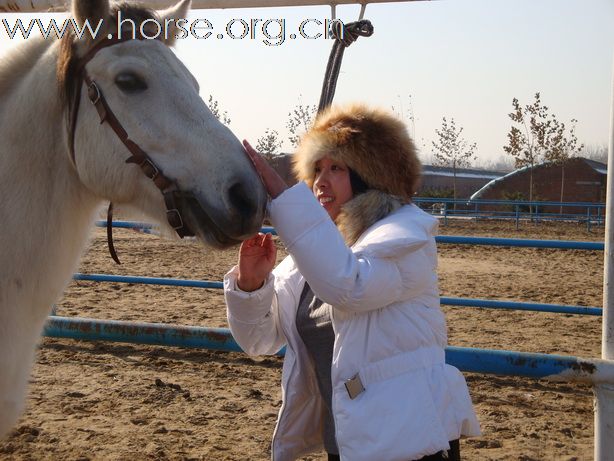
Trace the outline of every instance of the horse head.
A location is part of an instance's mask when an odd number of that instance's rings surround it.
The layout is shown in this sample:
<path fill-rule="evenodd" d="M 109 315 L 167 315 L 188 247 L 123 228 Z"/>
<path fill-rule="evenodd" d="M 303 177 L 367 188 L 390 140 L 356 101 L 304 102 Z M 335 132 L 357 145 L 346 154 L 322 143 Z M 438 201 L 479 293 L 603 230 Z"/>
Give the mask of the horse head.
<path fill-rule="evenodd" d="M 264 216 L 267 195 L 240 142 L 211 112 L 201 98 L 197 81 L 171 50 L 178 31 L 178 19 L 186 17 L 191 1 L 185 0 L 160 13 L 126 4 L 110 5 L 108 0 L 74 0 L 73 9 L 74 20 L 81 28 L 88 23 L 94 29 L 99 26 L 96 38 L 86 33 L 80 38 L 74 33 L 63 38 L 58 66 L 58 78 L 66 109 L 67 127 L 66 141 L 70 157 L 79 180 L 94 194 L 109 201 L 138 209 L 167 228 L 173 227 L 180 235 L 195 235 L 211 246 L 222 248 L 235 244 L 258 231 Z"/>

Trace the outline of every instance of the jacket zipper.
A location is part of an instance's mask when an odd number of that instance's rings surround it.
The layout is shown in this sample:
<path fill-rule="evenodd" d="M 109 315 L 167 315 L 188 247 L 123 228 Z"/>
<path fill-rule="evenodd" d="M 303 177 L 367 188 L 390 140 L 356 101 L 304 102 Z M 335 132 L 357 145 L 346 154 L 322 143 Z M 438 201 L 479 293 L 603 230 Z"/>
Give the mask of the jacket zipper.
<path fill-rule="evenodd" d="M 331 393 L 332 403 L 332 415 L 334 424 L 335 436 L 335 440 L 339 454 L 340 459 L 343 459 L 341 452 L 337 430 L 338 430 L 338 424 L 336 418 L 337 411 L 336 408 L 335 389 L 336 385 L 332 385 Z M 334 318 L 334 308 L 331 304 L 330 314 L 331 320 L 331 325 L 333 329 L 335 340 L 334 339 L 333 352 L 334 352 L 337 341 L 337 333 L 336 326 Z M 332 383 L 332 375 L 333 377 L 332 368 L 332 361 L 331 364 L 331 385 Z"/>

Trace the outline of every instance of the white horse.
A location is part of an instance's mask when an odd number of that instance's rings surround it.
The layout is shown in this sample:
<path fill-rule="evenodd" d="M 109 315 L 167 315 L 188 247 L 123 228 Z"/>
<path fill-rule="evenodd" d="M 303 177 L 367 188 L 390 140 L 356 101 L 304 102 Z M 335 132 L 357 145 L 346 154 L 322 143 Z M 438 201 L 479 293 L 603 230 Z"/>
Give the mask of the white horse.
<path fill-rule="evenodd" d="M 105 0 L 74 0 L 73 14 L 78 24 L 105 22 L 96 39 L 72 36 L 57 40 L 33 40 L 3 59 L 0 68 L 0 438 L 8 432 L 21 413 L 36 346 L 52 303 L 60 297 L 78 263 L 100 204 L 109 201 L 138 209 L 170 231 L 164 197 L 170 198 L 168 217 L 185 234 L 194 234 L 210 245 L 225 248 L 256 232 L 262 223 L 266 201 L 265 192 L 239 141 L 214 117 L 199 96 L 196 80 L 170 50 L 177 24 L 169 19 L 186 17 L 190 0 L 186 0 L 159 14 L 129 5 L 112 6 Z M 122 18 L 133 19 L 137 27 L 156 18 L 160 25 L 170 25 L 170 39 L 103 42 L 116 30 L 117 9 L 122 10 Z M 124 144 L 109 123 L 101 123 L 96 93 L 101 93 L 129 139 Z M 154 178 L 157 168 L 160 172 L 153 182 L 143 172 Z M 130 156 L 137 163 L 125 163 Z M 138 146 L 130 151 L 125 145 Z"/>

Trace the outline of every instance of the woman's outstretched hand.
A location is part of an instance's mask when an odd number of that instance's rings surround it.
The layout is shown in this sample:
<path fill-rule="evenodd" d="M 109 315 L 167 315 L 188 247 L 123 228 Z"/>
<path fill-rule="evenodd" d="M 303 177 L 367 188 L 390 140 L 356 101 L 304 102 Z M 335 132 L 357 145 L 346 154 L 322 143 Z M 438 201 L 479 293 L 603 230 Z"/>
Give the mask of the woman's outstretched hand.
<path fill-rule="evenodd" d="M 243 143 L 247 154 L 261 178 L 262 181 L 268 193 L 273 200 L 288 188 L 285 182 L 279 175 L 257 151 L 250 145 L 248 141 L 244 140 Z"/>
<path fill-rule="evenodd" d="M 262 287 L 268 275 L 272 270 L 275 264 L 277 249 L 272 239 L 272 235 L 268 233 L 266 234 L 260 233 L 242 242 L 240 247 L 239 256 L 237 284 L 239 289 L 248 292 L 254 291 Z"/>
<path fill-rule="evenodd" d="M 237 278 L 238 288 L 244 291 L 254 291 L 262 287 L 275 264 L 277 250 L 270 234 L 260 233 L 244 241 L 241 245 L 239 253 L 239 274 Z M 244 139 L 243 143 L 245 150 L 261 179 L 269 195 L 273 199 L 280 195 L 287 187 L 286 183 L 258 152 Z"/>

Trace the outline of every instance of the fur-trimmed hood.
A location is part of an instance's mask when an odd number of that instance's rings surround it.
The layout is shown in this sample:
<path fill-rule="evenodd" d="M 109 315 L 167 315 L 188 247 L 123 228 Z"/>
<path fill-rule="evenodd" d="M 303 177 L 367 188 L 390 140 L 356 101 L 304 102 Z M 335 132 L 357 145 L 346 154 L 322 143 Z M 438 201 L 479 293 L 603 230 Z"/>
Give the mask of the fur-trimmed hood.
<path fill-rule="evenodd" d="M 352 245 L 362 233 L 373 224 L 410 201 L 418 186 L 421 169 L 415 146 L 408 133 L 405 124 L 390 112 L 360 104 L 353 104 L 341 106 L 332 106 L 320 114 L 316 119 L 313 126 L 303 137 L 293 159 L 294 170 L 298 179 L 306 182 L 309 187 L 313 188 L 316 162 L 325 157 L 341 161 L 357 174 L 367 185 L 368 190 L 344 204 L 336 222 L 348 245 Z"/>
<path fill-rule="evenodd" d="M 404 202 L 398 198 L 380 191 L 373 189 L 358 195 L 344 204 L 339 215 L 335 221 L 338 228 L 348 246 L 352 246 L 364 232 L 368 228 L 391 213 L 403 206 Z"/>

